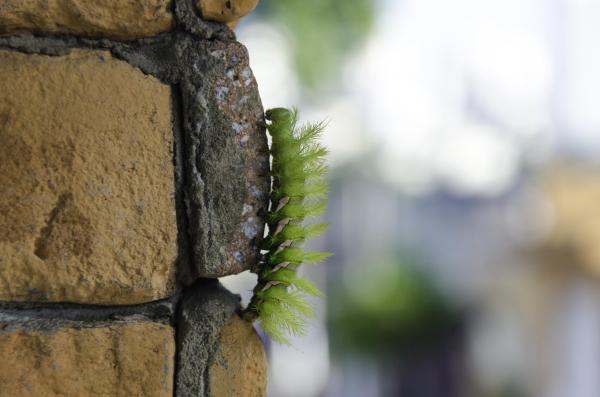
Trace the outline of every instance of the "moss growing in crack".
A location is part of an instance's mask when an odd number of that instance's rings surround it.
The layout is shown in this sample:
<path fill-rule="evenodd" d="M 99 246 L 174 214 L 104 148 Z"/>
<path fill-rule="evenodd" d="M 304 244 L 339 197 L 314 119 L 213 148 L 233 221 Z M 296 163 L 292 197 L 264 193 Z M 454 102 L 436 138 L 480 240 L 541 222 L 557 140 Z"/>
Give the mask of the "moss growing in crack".
<path fill-rule="evenodd" d="M 289 335 L 303 335 L 308 320 L 313 316 L 313 311 L 306 299 L 306 295 L 319 296 L 321 293 L 313 283 L 297 274 L 299 266 L 303 263 L 318 263 L 327 258 L 330 253 L 322 252 L 306 252 L 302 247 L 302 243 L 307 239 L 321 234 L 328 226 L 324 223 L 304 224 L 305 220 L 322 214 L 326 208 L 328 186 L 325 181 L 327 170 L 325 159 L 327 151 L 318 141 L 324 127 L 323 123 L 309 124 L 297 128 L 297 111 L 280 108 L 275 108 L 266 112 L 266 118 L 270 122 L 267 127 L 272 139 L 271 152 L 272 158 L 270 208 L 267 221 L 269 231 L 263 246 L 265 253 L 257 268 L 258 282 L 254 290 L 254 294 L 246 311 L 246 317 L 250 319 L 258 318 L 262 327 L 272 339 L 280 343 L 289 344 Z"/>

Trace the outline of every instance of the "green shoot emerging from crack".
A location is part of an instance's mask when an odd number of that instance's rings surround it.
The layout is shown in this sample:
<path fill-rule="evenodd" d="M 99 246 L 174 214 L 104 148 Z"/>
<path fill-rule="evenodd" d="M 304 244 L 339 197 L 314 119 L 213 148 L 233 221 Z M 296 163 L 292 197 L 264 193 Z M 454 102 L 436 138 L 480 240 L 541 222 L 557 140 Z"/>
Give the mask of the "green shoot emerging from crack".
<path fill-rule="evenodd" d="M 328 187 L 325 178 L 327 167 L 325 163 L 326 149 L 318 143 L 323 127 L 322 123 L 307 125 L 297 128 L 297 113 L 283 108 L 276 108 L 266 111 L 266 118 L 270 122 L 267 127 L 272 139 L 271 151 L 272 159 L 272 188 L 270 198 L 270 209 L 267 217 L 268 233 L 262 248 L 266 251 L 258 267 L 258 282 L 254 290 L 254 294 L 246 311 L 246 318 L 253 319 L 258 318 L 262 327 L 272 339 L 280 343 L 289 344 L 289 335 L 302 335 L 305 331 L 306 324 L 313 315 L 313 311 L 306 299 L 306 295 L 318 296 L 322 294 L 313 283 L 297 274 L 299 266 L 303 263 L 319 263 L 330 255 L 324 252 L 306 252 L 301 246 L 306 239 L 319 235 L 327 228 L 327 224 L 323 223 L 304 224 L 305 219 L 320 215 L 325 211 Z"/>

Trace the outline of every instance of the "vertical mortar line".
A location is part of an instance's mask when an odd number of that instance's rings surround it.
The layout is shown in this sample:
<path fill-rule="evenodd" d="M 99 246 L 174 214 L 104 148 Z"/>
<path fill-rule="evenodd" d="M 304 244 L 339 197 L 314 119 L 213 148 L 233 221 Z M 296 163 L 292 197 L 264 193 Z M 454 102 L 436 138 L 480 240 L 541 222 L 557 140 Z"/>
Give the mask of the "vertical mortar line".
<path fill-rule="evenodd" d="M 177 84 L 171 84 L 174 145 L 175 195 L 178 241 L 177 276 L 178 284 L 184 277 L 193 280 L 198 279 L 192 247 L 192 241 L 190 233 L 185 200 L 185 186 L 187 186 L 187 172 L 184 159 L 187 155 L 185 145 L 183 120 L 184 120 L 181 89 Z"/>
<path fill-rule="evenodd" d="M 211 397 L 210 388 L 210 381 L 209 376 L 210 374 L 209 369 L 211 365 L 210 360 L 209 360 L 204 370 L 203 378 L 204 382 L 204 388 L 203 386 L 204 396 L 202 397 Z"/>
<path fill-rule="evenodd" d="M 183 101 L 181 89 L 178 84 L 171 84 L 173 128 L 174 140 L 175 192 L 178 239 L 177 279 L 178 287 L 183 286 L 182 276 L 188 275 L 190 279 L 195 280 L 198 276 L 193 256 L 190 232 L 188 226 L 184 187 L 186 186 L 187 173 L 186 173 L 184 157 L 187 155 L 185 145 L 184 136 L 184 128 Z M 177 396 L 178 392 L 179 350 L 181 334 L 177 321 L 180 311 L 180 305 L 183 295 L 181 292 L 174 302 L 173 319 L 173 324 L 175 335 L 175 350 L 173 380 L 173 397 Z"/>

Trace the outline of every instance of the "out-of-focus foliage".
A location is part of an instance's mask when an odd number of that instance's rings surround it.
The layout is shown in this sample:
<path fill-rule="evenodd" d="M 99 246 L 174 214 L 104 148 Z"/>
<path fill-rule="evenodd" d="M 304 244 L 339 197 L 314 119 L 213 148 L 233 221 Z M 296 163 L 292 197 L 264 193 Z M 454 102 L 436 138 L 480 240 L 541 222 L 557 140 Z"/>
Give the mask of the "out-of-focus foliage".
<path fill-rule="evenodd" d="M 393 263 L 388 266 L 377 266 L 373 268 L 388 270 L 372 272 L 355 283 L 353 290 L 331 294 L 330 324 L 331 328 L 331 341 L 334 352 L 345 352 L 352 351 L 366 355 L 383 356 L 413 351 L 433 345 L 457 328 L 460 323 L 460 316 L 448 305 L 434 285 L 425 275 L 414 268 L 400 263 Z"/>
<path fill-rule="evenodd" d="M 291 36 L 297 70 L 302 81 L 308 89 L 315 89 L 319 83 L 327 81 L 336 75 L 342 65 L 345 55 L 365 38 L 369 32 L 373 23 L 374 17 L 375 0 L 263 0 L 257 10 L 289 32 Z"/>
<path fill-rule="evenodd" d="M 515 384 L 506 384 L 499 390 L 489 393 L 483 393 L 483 397 L 526 397 L 527 395 L 523 390 L 522 386 L 518 386 Z"/>

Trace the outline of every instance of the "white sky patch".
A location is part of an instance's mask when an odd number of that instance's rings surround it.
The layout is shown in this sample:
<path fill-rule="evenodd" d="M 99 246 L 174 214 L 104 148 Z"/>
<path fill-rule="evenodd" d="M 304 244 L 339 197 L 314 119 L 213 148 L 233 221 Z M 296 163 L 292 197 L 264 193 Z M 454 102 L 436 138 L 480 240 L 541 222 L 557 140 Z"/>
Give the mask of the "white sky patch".
<path fill-rule="evenodd" d="M 316 311 L 316 319 L 309 324 L 306 335 L 300 337 L 290 338 L 291 346 L 273 345 L 269 356 L 271 378 L 269 394 L 284 397 L 317 396 L 321 394 L 327 383 L 329 376 L 329 349 L 323 301 L 318 299 L 310 299 Z"/>
<path fill-rule="evenodd" d="M 592 155 L 597 159 L 597 150 L 600 145 L 600 50 L 600 26 L 597 22 L 600 18 L 600 0 L 574 0 L 570 2 L 568 23 L 564 23 L 559 32 L 564 40 L 561 44 L 564 48 L 560 58 L 562 62 L 563 74 L 559 82 L 559 95 L 557 96 L 559 117 L 564 126 L 570 126 L 565 132 L 567 140 L 576 142 L 583 146 L 593 146 Z"/>
<path fill-rule="evenodd" d="M 478 40 L 467 41 L 464 47 L 459 49 L 465 62 L 465 77 L 468 87 L 482 109 L 491 119 L 516 135 L 529 135 L 534 134 L 547 127 L 550 122 L 549 105 L 552 71 L 549 55 L 539 35 L 502 29 L 494 25 L 478 27 Z"/>
<path fill-rule="evenodd" d="M 378 161 L 379 171 L 384 178 L 408 193 L 425 193 L 438 183 L 465 195 L 491 195 L 501 193 L 513 183 L 522 160 L 520 142 L 547 130 L 550 123 L 549 106 L 553 70 L 543 23 L 529 21 L 540 10 L 533 1 L 525 5 L 516 1 L 500 2 L 460 0 L 451 4 L 432 0 L 388 2 L 374 36 L 370 40 L 364 52 L 352 63 L 351 82 L 355 96 L 360 99 L 369 130 L 382 153 Z"/>
<path fill-rule="evenodd" d="M 329 166 L 333 168 L 360 155 L 373 146 L 372 137 L 368 136 L 361 114 L 362 108 L 355 98 L 343 96 L 338 96 L 327 102 L 315 107 L 308 106 L 302 109 L 300 114 L 301 122 L 309 121 L 314 122 L 324 121 L 326 124 L 321 141 L 330 152 L 327 159 Z"/>
<path fill-rule="evenodd" d="M 256 78 L 264 108 L 268 109 L 274 107 L 291 107 L 298 106 L 300 86 L 294 70 L 291 49 L 287 38 L 284 33 L 272 25 L 258 22 L 247 24 L 241 24 L 239 29 L 236 33 L 239 41 L 247 47 L 250 55 L 250 64 Z"/>
<path fill-rule="evenodd" d="M 402 0 L 379 1 L 375 31 L 366 44 L 341 71 L 345 84 L 335 98 L 319 98 L 319 103 L 301 103 L 301 87 L 295 73 L 288 39 L 280 28 L 260 23 L 251 18 L 241 24 L 237 37 L 249 48 L 251 66 L 256 76 L 265 108 L 299 106 L 303 120 L 330 120 L 323 140 L 331 151 L 331 164 L 337 166 L 371 148 L 378 150 L 375 166 L 376 174 L 406 193 L 425 194 L 439 185 L 464 196 L 488 196 L 501 194 L 512 186 L 524 162 L 543 162 L 570 145 L 586 148 L 597 158 L 600 141 L 600 0 Z M 273 346 L 271 360 L 271 385 L 274 396 L 323 396 L 322 388 L 328 375 L 327 339 L 321 316 L 307 337 L 293 340 L 295 349 Z M 493 371 L 512 375 L 520 367 L 522 346 L 509 344 L 518 338 L 514 330 L 492 328 L 484 342 L 499 340 L 499 349 L 485 350 L 499 356 L 484 359 Z M 229 288 L 242 293 L 255 285 L 252 280 L 244 287 L 243 277 L 222 279 Z M 524 205 L 521 213 L 508 214 L 508 223 L 521 224 L 522 213 L 530 214 L 540 203 Z M 569 379 L 560 395 L 577 395 L 579 383 Z M 591 369 L 585 381 L 597 382 L 595 366 L 584 359 L 582 367 Z M 547 232 L 551 218 L 545 218 L 533 239 Z M 533 230 L 515 228 L 510 233 L 532 237 Z M 585 340 L 574 333 L 573 340 Z M 597 331 L 597 323 L 588 329 Z M 350 190 L 347 195 L 360 194 Z"/>
<path fill-rule="evenodd" d="M 241 42 L 247 45 L 265 108 L 277 106 L 301 106 L 303 120 L 330 119 L 323 141 L 331 150 L 330 162 L 335 167 L 373 147 L 381 152 L 376 165 L 381 177 L 407 193 L 426 193 L 438 184 L 459 187 L 458 191 L 471 195 L 488 195 L 501 193 L 513 183 L 521 164 L 531 156 L 540 161 L 538 148 L 566 142 L 584 147 L 600 143 L 600 112 L 596 111 L 600 98 L 600 53 L 595 50 L 600 44 L 600 30 L 595 22 L 600 14 L 600 1 L 582 0 L 549 3 L 543 0 L 511 0 L 501 1 L 459 0 L 450 3 L 438 0 L 407 0 L 402 2 L 390 1 L 381 3 L 376 30 L 366 44 L 341 71 L 345 84 L 337 97 L 325 98 L 317 104 L 300 104 L 300 84 L 295 74 L 289 42 L 284 31 L 273 26 L 255 22 L 242 24 L 238 33 Z M 440 168 L 438 163 L 448 161 L 446 153 L 439 160 L 441 139 L 451 146 L 454 133 L 459 140 L 466 134 L 474 138 L 485 152 L 467 157 L 478 170 L 462 169 L 463 174 Z M 548 157 L 553 153 L 545 149 L 541 155 Z M 494 176 L 496 169 L 505 170 L 500 175 Z M 568 19 L 562 14 L 569 10 Z"/>
<path fill-rule="evenodd" d="M 241 296 L 243 306 L 246 306 L 249 302 L 252 296 L 252 291 L 257 282 L 257 275 L 249 271 L 245 271 L 238 274 L 222 277 L 218 279 L 228 290 Z"/>
<path fill-rule="evenodd" d="M 440 140 L 434 158 L 437 174 L 450 189 L 460 195 L 466 195 L 483 194 L 492 196 L 501 193 L 510 188 L 518 170 L 519 154 L 518 149 L 515 144 L 504 135 L 500 134 L 489 126 L 470 123 L 454 128 L 453 132 Z"/>

